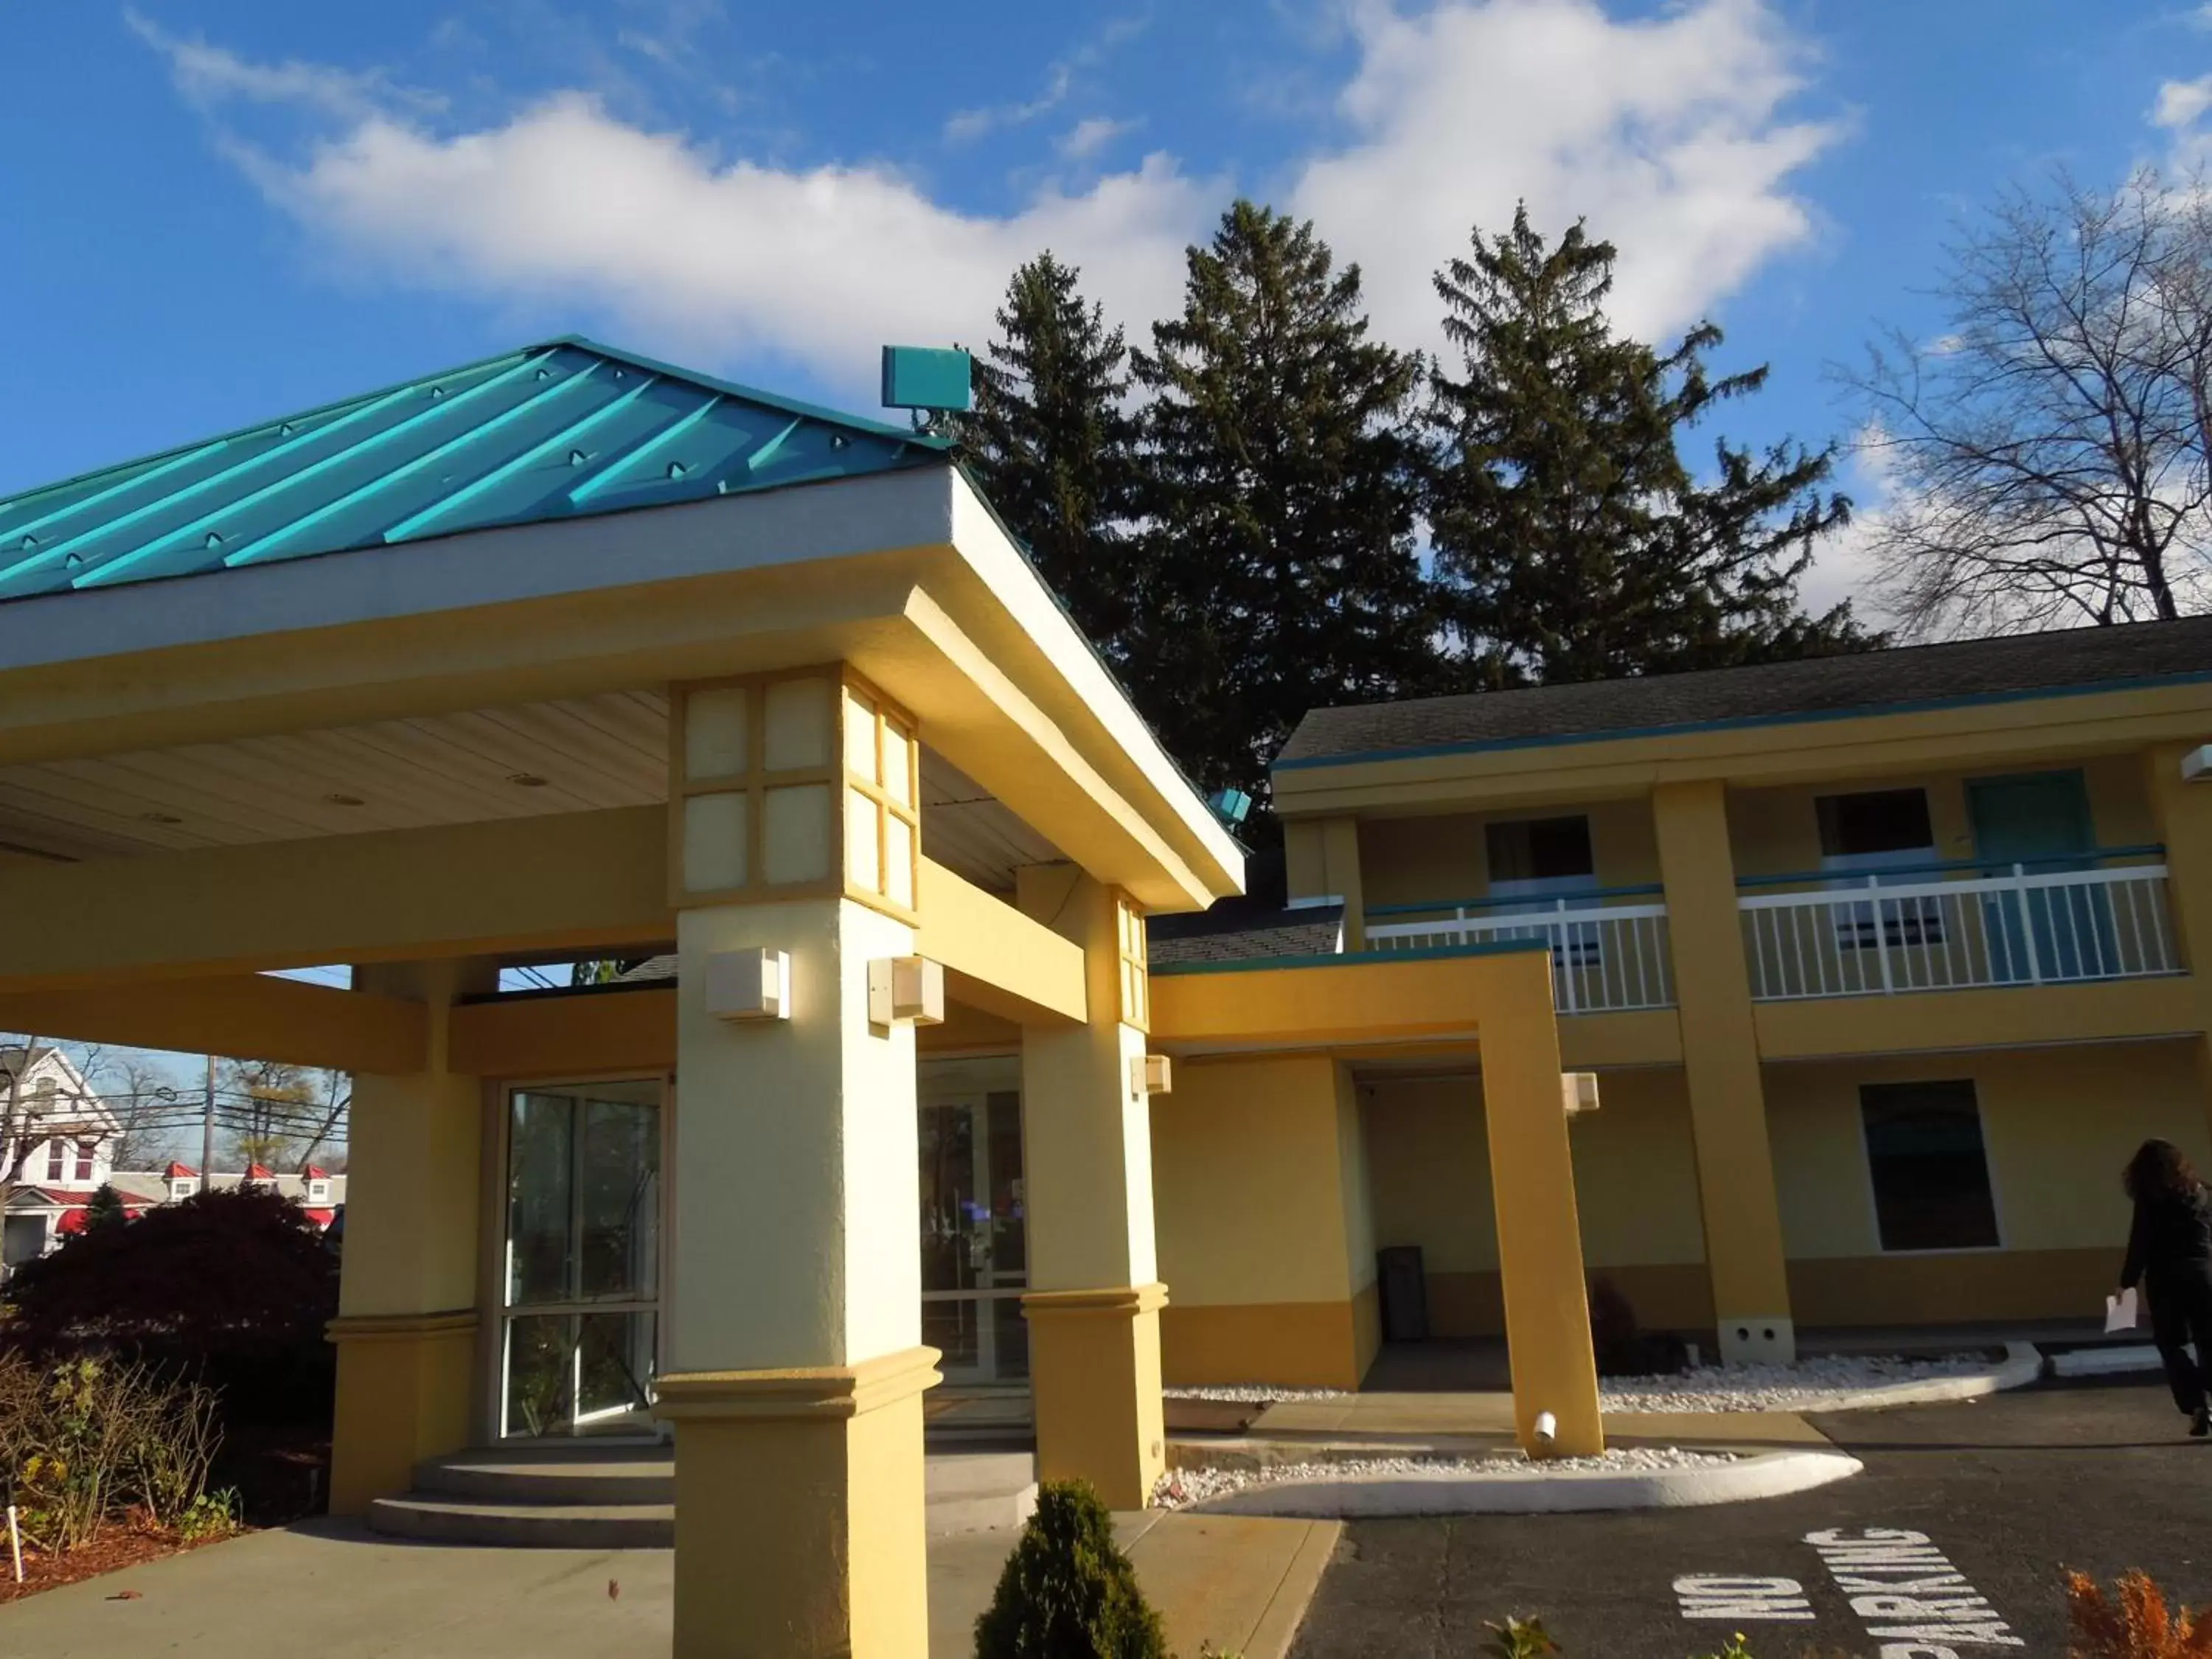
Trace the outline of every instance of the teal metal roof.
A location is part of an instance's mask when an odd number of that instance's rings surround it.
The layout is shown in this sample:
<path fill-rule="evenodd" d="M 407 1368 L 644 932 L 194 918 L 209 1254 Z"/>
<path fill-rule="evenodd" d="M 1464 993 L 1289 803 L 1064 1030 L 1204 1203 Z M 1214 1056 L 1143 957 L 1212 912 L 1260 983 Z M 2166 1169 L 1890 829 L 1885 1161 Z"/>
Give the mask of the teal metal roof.
<path fill-rule="evenodd" d="M 945 459 L 942 442 L 902 428 L 791 402 L 570 336 L 0 500 L 0 600 L 192 574 L 505 526 L 606 514 L 881 471 Z"/>

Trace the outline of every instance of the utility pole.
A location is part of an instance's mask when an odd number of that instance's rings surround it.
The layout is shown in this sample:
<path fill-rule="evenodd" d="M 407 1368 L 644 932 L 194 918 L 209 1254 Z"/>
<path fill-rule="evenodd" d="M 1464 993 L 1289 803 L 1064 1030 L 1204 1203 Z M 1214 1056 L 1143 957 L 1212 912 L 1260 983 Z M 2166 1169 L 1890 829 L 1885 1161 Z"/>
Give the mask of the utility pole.
<path fill-rule="evenodd" d="M 204 1103 L 202 1160 L 198 1190 L 203 1193 L 211 1191 L 215 1146 L 216 1059 L 210 1053 L 205 1059 Z"/>

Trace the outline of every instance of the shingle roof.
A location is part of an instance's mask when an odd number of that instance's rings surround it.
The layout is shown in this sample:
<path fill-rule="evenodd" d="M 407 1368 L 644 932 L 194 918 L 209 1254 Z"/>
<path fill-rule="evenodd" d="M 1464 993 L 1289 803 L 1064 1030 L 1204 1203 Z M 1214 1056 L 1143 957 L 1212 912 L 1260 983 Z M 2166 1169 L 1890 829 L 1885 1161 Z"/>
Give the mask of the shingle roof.
<path fill-rule="evenodd" d="M 1334 954 L 1341 951 L 1344 908 L 1341 903 L 1304 905 L 1289 908 L 1234 899 L 1221 902 L 1203 913 L 1153 917 L 1147 921 L 1149 963 L 1157 971 L 1194 963 L 1224 963 Z"/>
<path fill-rule="evenodd" d="M 514 524 L 593 515 L 945 460 L 939 441 L 894 426 L 836 414 L 568 336 L 201 442 L 0 499 L 0 600 L 240 567 Z"/>
<path fill-rule="evenodd" d="M 1756 666 L 1313 710 L 1301 721 L 1274 763 L 1280 769 L 1411 750 L 1484 747 L 1598 738 L 1697 726 L 1813 719 L 1963 701 L 2081 691 L 2119 683 L 2212 675 L 2212 617 L 1919 646 Z"/>

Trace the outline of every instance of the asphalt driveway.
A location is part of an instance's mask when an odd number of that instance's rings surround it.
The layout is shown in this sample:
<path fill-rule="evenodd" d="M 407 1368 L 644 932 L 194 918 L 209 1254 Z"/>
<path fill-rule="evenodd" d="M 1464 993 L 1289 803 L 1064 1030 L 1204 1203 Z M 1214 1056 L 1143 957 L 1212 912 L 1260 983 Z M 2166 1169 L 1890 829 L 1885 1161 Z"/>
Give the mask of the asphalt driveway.
<path fill-rule="evenodd" d="M 1744 1631 L 1758 1659 L 1840 1655 L 1923 1659 L 2021 1652 L 2044 1659 L 2066 1649 L 2061 1567 L 2072 1566 L 2106 1577 L 2140 1566 L 2187 1603 L 2212 1603 L 2212 1443 L 2189 1441 L 2161 1382 L 2130 1379 L 2039 1387 L 1980 1401 L 1821 1416 L 1816 1425 L 1867 1465 L 1865 1474 L 1814 1492 L 1739 1505 L 1617 1515 L 1355 1522 L 1346 1532 L 1293 1650 L 1293 1659 L 1463 1659 L 1480 1650 L 1484 1622 L 1510 1613 L 1540 1617 L 1571 1659 L 1679 1659 L 1716 1651 L 1732 1631 Z"/>

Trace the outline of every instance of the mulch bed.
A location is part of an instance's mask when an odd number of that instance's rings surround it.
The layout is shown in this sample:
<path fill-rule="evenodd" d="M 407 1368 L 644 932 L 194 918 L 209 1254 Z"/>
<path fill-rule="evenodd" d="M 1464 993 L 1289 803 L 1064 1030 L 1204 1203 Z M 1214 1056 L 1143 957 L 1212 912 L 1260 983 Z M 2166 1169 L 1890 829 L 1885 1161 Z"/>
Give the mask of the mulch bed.
<path fill-rule="evenodd" d="M 143 1565 L 218 1540 L 210 1538 L 187 1543 L 171 1530 L 149 1526 L 141 1517 L 105 1522 L 95 1536 L 65 1553 L 54 1554 L 26 1547 L 23 1552 L 24 1583 L 15 1583 L 3 1532 L 0 1532 L 0 1604 L 104 1574 Z M 111 1599 L 135 1599 L 137 1594 L 125 1581 L 118 1583 Z"/>

